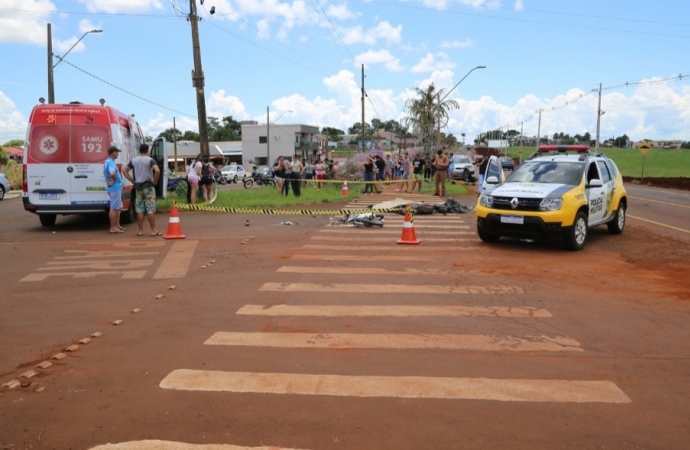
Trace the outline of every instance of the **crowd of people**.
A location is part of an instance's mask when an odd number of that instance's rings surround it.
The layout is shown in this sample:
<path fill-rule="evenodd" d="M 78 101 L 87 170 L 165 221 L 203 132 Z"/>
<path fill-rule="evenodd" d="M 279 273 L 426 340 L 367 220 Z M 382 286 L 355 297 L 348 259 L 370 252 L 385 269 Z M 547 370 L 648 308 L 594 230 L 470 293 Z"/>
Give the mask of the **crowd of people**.
<path fill-rule="evenodd" d="M 291 162 L 282 156 L 279 156 L 274 163 L 272 169 L 279 192 L 287 196 L 291 187 L 295 196 L 300 197 L 302 186 L 311 186 L 321 189 L 325 184 L 326 180 L 336 179 L 340 168 L 339 163 L 332 160 L 317 158 L 313 160 L 306 159 L 303 163 L 299 155 L 294 155 Z"/>
<path fill-rule="evenodd" d="M 395 187 L 394 192 L 407 192 L 412 193 L 416 190 L 420 194 L 424 183 L 433 181 L 435 185 L 434 195 L 441 196 L 446 196 L 446 180 L 450 179 L 453 168 L 453 153 L 447 154 L 439 149 L 433 156 L 424 157 L 419 151 L 412 158 L 407 151 L 401 155 L 386 155 L 385 159 L 381 155 L 369 156 L 361 165 L 365 186 L 362 192 L 366 194 L 371 193 L 381 193 L 384 185 L 392 183 Z"/>

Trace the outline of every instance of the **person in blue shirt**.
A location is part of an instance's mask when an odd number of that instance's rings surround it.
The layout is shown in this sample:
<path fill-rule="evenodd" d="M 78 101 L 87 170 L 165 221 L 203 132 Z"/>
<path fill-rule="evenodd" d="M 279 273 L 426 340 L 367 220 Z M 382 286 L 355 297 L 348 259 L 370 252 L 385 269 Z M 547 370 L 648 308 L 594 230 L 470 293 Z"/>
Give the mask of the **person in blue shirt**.
<path fill-rule="evenodd" d="M 107 187 L 106 189 L 109 196 L 109 206 L 110 234 L 122 233 L 126 230 L 120 226 L 120 216 L 123 205 L 122 200 L 122 194 L 123 186 L 120 172 L 115 162 L 121 150 L 112 145 L 108 150 L 108 158 L 105 160 L 103 172 Z"/>

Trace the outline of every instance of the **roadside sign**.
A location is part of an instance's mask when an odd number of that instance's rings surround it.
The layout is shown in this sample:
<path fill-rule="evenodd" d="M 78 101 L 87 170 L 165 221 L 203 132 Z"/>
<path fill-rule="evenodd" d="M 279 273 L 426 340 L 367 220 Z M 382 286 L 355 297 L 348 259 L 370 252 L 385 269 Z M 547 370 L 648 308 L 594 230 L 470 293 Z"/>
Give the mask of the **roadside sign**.
<path fill-rule="evenodd" d="M 652 148 L 651 145 L 645 142 L 641 143 L 638 146 L 639 151 L 644 155 L 648 153 L 651 149 Z"/>

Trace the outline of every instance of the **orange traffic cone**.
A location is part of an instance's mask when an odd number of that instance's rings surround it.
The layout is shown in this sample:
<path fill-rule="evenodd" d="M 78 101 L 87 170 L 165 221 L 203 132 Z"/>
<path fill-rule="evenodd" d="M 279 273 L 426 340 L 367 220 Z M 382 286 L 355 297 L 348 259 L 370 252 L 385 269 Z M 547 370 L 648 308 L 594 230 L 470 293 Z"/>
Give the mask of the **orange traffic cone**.
<path fill-rule="evenodd" d="M 341 194 L 343 197 L 347 197 L 349 195 L 349 191 L 347 182 L 346 179 L 343 183 Z"/>
<path fill-rule="evenodd" d="M 419 244 L 420 241 L 416 238 L 416 234 L 414 228 L 413 223 L 410 212 L 409 204 L 406 209 L 405 214 L 402 233 L 401 239 L 397 241 L 400 244 Z"/>
<path fill-rule="evenodd" d="M 184 239 L 186 236 L 182 234 L 178 210 L 177 210 L 176 206 L 173 205 L 171 210 L 168 227 L 165 236 L 164 234 L 164 239 Z"/>

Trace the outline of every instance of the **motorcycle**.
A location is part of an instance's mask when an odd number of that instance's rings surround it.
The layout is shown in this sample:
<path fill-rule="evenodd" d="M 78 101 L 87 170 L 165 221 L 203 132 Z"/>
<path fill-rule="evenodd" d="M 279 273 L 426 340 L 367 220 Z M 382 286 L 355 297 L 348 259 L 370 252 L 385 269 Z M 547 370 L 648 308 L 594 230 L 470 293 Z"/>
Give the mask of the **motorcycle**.
<path fill-rule="evenodd" d="M 255 183 L 260 186 L 276 187 L 276 183 L 275 179 L 269 174 L 261 174 L 261 173 L 246 178 L 243 183 L 245 188 L 251 188 Z"/>
<path fill-rule="evenodd" d="M 475 175 L 475 171 L 474 167 L 470 166 L 466 167 L 465 167 L 463 171 L 462 178 L 465 183 L 476 183 L 477 179 Z"/>
<path fill-rule="evenodd" d="M 220 171 L 216 171 L 213 175 L 214 180 L 217 184 L 224 185 L 228 183 L 227 179 L 223 176 L 222 175 Z"/>
<path fill-rule="evenodd" d="M 369 212 L 370 213 L 352 214 L 346 214 L 340 221 L 346 225 L 350 226 L 359 227 L 384 227 L 384 216 L 376 214 Z"/>
<path fill-rule="evenodd" d="M 179 182 L 186 179 L 186 177 L 184 176 L 178 176 L 180 177 L 173 178 L 168 180 L 167 186 L 167 190 L 170 192 L 174 192 Z"/>

